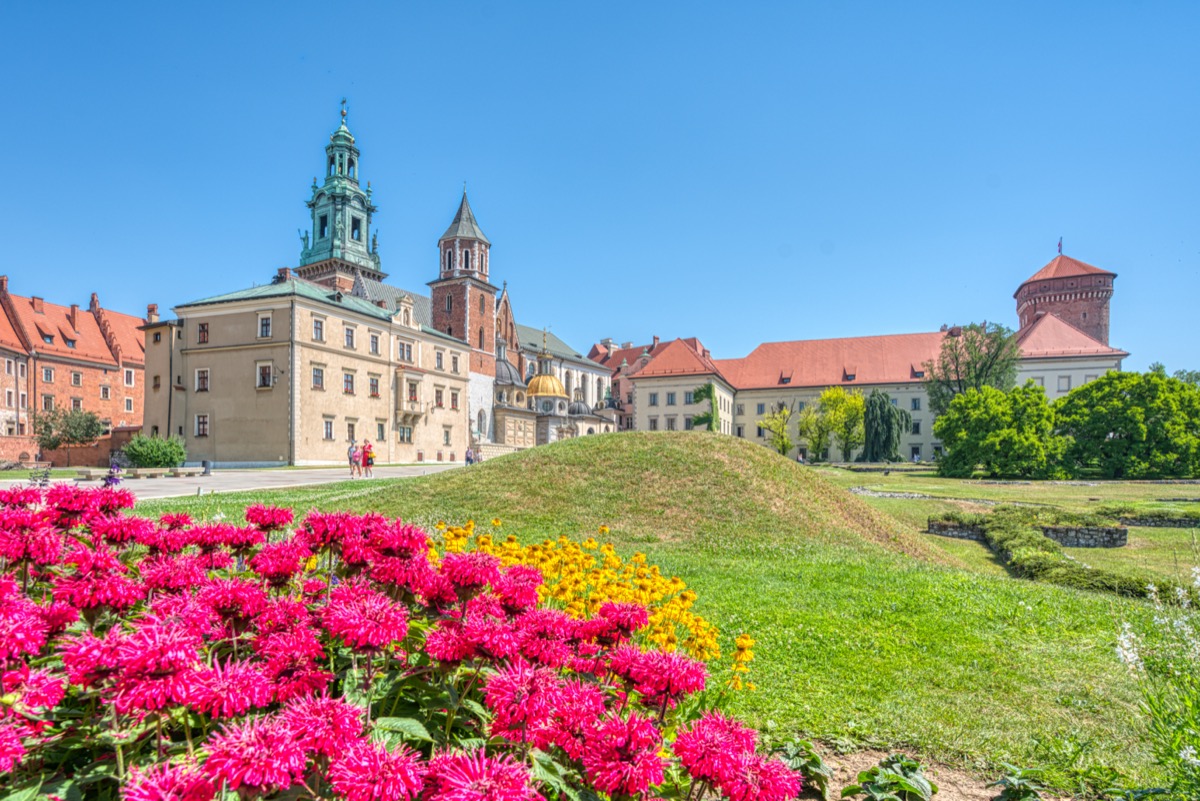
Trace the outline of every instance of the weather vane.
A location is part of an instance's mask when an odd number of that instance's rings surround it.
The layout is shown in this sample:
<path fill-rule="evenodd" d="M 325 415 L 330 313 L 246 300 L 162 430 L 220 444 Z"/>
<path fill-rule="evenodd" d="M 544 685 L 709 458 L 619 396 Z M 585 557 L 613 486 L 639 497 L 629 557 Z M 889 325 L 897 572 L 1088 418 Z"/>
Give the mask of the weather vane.
<path fill-rule="evenodd" d="M 344 96 L 340 101 L 341 107 L 341 116 L 344 122 L 347 115 L 347 100 Z"/>

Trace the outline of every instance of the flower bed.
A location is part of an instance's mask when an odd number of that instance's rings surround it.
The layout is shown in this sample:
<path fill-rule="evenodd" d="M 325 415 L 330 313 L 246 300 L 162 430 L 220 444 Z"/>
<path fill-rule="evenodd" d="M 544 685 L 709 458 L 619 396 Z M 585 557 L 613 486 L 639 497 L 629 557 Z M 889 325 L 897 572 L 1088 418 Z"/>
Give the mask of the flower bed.
<path fill-rule="evenodd" d="M 436 539 L 415 526 L 373 515 L 311 513 L 295 526 L 291 510 L 257 506 L 246 509 L 247 526 L 198 522 L 169 514 L 157 521 L 126 515 L 134 499 L 128 492 L 56 486 L 45 492 L 25 488 L 0 492 L 0 659 L 3 663 L 0 715 L 0 789 L 52 796 L 203 801 L 230 790 L 243 800 L 273 796 L 370 801 L 448 801 L 676 797 L 713 794 L 739 801 L 782 801 L 798 795 L 801 778 L 777 757 L 758 752 L 756 732 L 714 710 L 706 663 L 718 654 L 716 629 L 692 610 L 696 595 L 637 555 L 624 562 L 609 546 L 560 540 L 529 546 L 464 527 L 444 527 Z M 738 637 L 730 685 L 742 686 L 754 641 Z"/>

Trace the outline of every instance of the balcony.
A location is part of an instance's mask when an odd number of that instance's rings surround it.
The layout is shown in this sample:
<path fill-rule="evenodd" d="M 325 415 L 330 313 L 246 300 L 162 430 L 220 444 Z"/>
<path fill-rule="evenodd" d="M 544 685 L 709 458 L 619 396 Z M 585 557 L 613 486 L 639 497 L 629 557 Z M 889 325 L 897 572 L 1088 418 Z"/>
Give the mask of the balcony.
<path fill-rule="evenodd" d="M 403 398 L 398 398 L 396 405 L 396 413 L 398 422 L 402 424 L 407 424 L 419 421 L 426 414 L 426 404 L 422 401 Z"/>

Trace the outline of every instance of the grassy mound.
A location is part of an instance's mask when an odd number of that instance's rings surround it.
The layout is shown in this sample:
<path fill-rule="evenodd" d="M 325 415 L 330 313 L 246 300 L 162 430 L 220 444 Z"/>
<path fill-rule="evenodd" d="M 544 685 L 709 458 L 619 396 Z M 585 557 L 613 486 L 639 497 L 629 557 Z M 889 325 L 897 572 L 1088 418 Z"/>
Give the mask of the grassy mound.
<path fill-rule="evenodd" d="M 641 549 L 669 575 L 678 575 L 700 594 L 697 611 L 721 627 L 724 648 L 745 631 L 758 640 L 751 678 L 760 688 L 731 698 L 732 711 L 755 723 L 850 745 L 911 748 L 927 756 L 970 767 L 994 766 L 1001 761 L 1052 768 L 1062 787 L 1096 763 L 1106 763 L 1150 784 L 1154 773 L 1139 730 L 1136 688 L 1115 657 L 1115 640 L 1122 620 L 1145 625 L 1151 615 L 1143 602 L 966 571 L 908 527 L 815 474 L 758 446 L 732 437 L 660 432 L 593 436 L 490 460 L 482 465 L 401 481 L 359 481 L 281 491 L 149 502 L 138 507 L 145 514 L 178 508 L 204 517 L 219 511 L 234 520 L 246 504 L 257 501 L 294 507 L 374 511 L 418 521 L 475 519 L 483 529 L 497 516 L 504 531 L 532 541 L 560 534 L 583 538 L 608 524 L 611 539 L 625 553 Z M 722 667 L 715 666 L 714 684 L 720 684 Z"/>

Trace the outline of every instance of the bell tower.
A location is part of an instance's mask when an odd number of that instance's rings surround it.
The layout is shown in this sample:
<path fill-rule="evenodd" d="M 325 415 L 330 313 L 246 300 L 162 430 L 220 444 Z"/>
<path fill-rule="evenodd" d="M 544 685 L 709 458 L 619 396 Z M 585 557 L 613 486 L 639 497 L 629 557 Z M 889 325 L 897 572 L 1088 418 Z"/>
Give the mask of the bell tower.
<path fill-rule="evenodd" d="M 489 283 L 490 242 L 479 227 L 464 190 L 460 205 L 451 224 L 438 241 L 439 259 L 439 278 L 430 282 L 432 313 L 435 328 L 468 343 L 471 347 L 471 372 L 492 375 L 495 369 L 495 300 L 498 288 Z"/>
<path fill-rule="evenodd" d="M 347 110 L 343 99 L 340 125 L 330 137 L 330 142 L 326 147 L 324 182 L 320 186 L 314 177 L 310 199 L 306 202 L 311 214 L 312 229 L 301 233 L 302 248 L 298 267 L 295 272 L 302 278 L 327 284 L 345 292 L 352 290 L 356 273 L 379 281 L 387 276 L 381 271 L 376 236 L 371 231 L 373 213 L 377 210 L 371 201 L 372 192 L 369 182 L 364 192 L 359 183 L 360 152 L 346 123 Z"/>

